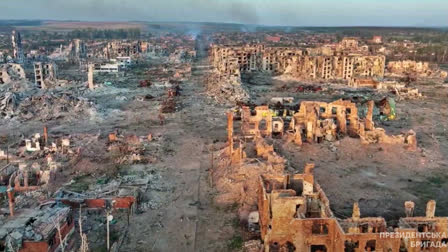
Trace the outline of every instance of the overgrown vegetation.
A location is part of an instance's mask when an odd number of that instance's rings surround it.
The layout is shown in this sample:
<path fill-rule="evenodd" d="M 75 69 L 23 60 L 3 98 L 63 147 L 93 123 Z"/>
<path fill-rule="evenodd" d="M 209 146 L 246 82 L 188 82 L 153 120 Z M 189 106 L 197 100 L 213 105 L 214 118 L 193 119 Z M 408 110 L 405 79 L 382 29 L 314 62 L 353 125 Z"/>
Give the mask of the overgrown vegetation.
<path fill-rule="evenodd" d="M 228 249 L 230 250 L 234 250 L 241 249 L 243 245 L 243 238 L 239 235 L 234 235 L 230 240 L 228 244 Z"/>

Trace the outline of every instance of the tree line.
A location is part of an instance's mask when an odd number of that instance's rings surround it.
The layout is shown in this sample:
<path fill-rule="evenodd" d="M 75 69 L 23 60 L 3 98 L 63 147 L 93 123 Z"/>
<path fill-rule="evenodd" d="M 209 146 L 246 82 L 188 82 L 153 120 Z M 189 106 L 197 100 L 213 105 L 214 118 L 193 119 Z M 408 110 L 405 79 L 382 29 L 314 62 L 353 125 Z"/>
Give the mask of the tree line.
<path fill-rule="evenodd" d="M 88 28 L 86 29 L 78 29 L 68 32 L 66 36 L 70 39 L 76 39 L 74 38 L 85 39 L 136 39 L 140 38 L 141 34 L 141 30 L 139 28 L 119 29 L 96 29 Z"/>

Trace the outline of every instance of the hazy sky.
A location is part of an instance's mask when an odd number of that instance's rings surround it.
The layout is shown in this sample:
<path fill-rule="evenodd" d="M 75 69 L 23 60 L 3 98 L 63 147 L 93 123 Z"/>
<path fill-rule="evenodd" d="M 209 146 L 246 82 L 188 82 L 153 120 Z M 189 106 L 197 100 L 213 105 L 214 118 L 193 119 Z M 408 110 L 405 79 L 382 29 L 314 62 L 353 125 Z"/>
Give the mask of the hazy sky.
<path fill-rule="evenodd" d="M 128 20 L 151 21 L 188 21 L 211 22 L 227 22 L 274 25 L 317 26 L 370 26 L 374 25 L 383 26 L 448 26 L 448 0 L 0 0 L 2 12 L 0 19 L 46 19 L 69 20 L 104 21 L 123 21 Z"/>

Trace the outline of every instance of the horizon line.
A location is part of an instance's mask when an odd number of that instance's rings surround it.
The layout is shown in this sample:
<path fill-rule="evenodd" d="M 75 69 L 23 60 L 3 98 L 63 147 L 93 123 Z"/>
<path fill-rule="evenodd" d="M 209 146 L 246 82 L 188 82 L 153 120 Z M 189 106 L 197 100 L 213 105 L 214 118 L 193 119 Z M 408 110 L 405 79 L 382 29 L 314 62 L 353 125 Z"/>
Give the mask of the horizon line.
<path fill-rule="evenodd" d="M 161 23 L 198 24 L 213 24 L 236 25 L 248 26 L 269 27 L 286 27 L 309 28 L 448 28 L 448 25 L 430 25 L 426 26 L 420 25 L 386 25 L 388 26 L 382 25 L 336 25 L 330 26 L 332 25 L 281 25 L 259 24 L 242 23 L 234 22 L 203 21 L 156 21 L 134 20 L 109 20 L 105 21 L 97 20 L 93 21 L 93 20 L 67 19 L 0 19 L 0 22 L 9 21 L 39 21 L 43 22 L 45 21 L 68 22 L 78 22 L 93 23 L 97 22 L 106 23 L 152 23 L 156 24 Z M 11 26 L 15 26 L 12 23 Z"/>

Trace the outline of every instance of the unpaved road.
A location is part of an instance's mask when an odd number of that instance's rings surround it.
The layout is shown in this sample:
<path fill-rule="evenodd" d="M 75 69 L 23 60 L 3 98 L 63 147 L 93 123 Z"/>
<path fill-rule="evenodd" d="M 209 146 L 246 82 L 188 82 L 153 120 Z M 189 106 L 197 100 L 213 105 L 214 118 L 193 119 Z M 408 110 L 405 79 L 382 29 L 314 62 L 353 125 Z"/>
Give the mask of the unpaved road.
<path fill-rule="evenodd" d="M 214 193 L 209 183 L 208 172 L 210 165 L 210 153 L 208 149 L 215 139 L 225 140 L 225 108 L 211 103 L 203 93 L 203 87 L 201 80 L 203 73 L 207 68 L 196 63 L 194 67 L 192 80 L 182 84 L 182 91 L 178 101 L 181 106 L 181 110 L 167 117 L 167 124 L 156 129 L 152 129 L 155 135 L 161 135 L 171 141 L 172 155 L 164 158 L 152 168 L 160 172 L 164 189 L 160 191 L 148 190 L 147 195 L 149 201 L 158 200 L 159 206 L 132 217 L 127 239 L 119 251 L 225 251 L 228 241 L 233 233 L 233 220 L 237 212 L 216 207 L 212 202 Z"/>

